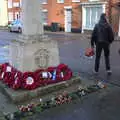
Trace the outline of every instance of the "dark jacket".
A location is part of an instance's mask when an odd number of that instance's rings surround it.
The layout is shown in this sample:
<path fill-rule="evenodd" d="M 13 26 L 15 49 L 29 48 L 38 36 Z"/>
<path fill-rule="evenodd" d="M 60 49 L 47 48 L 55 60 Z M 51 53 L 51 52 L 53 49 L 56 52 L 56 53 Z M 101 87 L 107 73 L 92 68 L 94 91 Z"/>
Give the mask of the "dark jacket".
<path fill-rule="evenodd" d="M 111 27 L 108 23 L 106 19 L 105 18 L 101 18 L 98 24 L 95 25 L 92 35 L 91 40 L 91 45 L 93 48 L 95 44 L 99 43 L 103 42 L 101 43 L 111 44 L 114 40 L 114 36 L 113 31 Z"/>

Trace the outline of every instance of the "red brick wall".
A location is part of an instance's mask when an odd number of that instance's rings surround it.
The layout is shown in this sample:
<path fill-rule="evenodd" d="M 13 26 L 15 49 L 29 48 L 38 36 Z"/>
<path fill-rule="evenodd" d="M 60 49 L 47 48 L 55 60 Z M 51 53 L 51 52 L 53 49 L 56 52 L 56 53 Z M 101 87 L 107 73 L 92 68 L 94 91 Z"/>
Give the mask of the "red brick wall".
<path fill-rule="evenodd" d="M 13 8 L 8 8 L 8 13 L 11 12 L 13 12 L 13 19 L 15 19 L 15 12 L 19 12 L 20 13 L 21 12 L 21 8 L 19 7 L 11 7 Z M 13 4 L 15 2 L 19 2 L 21 0 L 12 0 Z M 8 20 L 8 22 L 9 22 L 9 21 Z"/>
<path fill-rule="evenodd" d="M 76 3 L 70 2 L 73 0 L 65 0 L 65 3 L 57 3 L 57 0 L 48 0 L 48 4 L 44 5 L 43 9 L 44 7 L 44 9 L 48 9 L 48 17 L 49 21 L 48 22 L 49 26 L 52 22 L 56 22 L 60 23 L 61 26 L 64 27 L 64 17 L 65 17 L 64 12 L 65 8 L 64 10 L 64 6 L 72 6 L 72 27 L 77 28 L 75 27 L 79 28 L 81 25 L 81 11 L 79 5 L 80 7 L 80 3 Z"/>
<path fill-rule="evenodd" d="M 79 0 L 81 1 L 78 3 L 71 2 L 73 1 L 71 0 L 65 0 L 65 3 L 57 3 L 57 0 L 48 0 L 48 3 L 46 4 L 41 5 L 43 6 L 43 9 L 47 9 L 48 11 L 48 25 L 51 25 L 52 22 L 56 22 L 60 23 L 61 26 L 64 27 L 64 17 L 65 19 L 64 11 L 64 9 L 65 11 L 64 6 L 72 6 L 72 28 L 80 28 L 82 25 L 82 10 L 81 5 L 80 7 L 80 2 L 89 2 L 87 1 L 89 0 Z M 111 15 L 111 22 L 114 32 L 116 32 L 117 34 L 118 30 L 119 22 L 118 16 L 119 12 L 112 6 L 108 6 L 110 5 L 108 3 L 106 6 L 106 12 L 108 17 L 110 18 L 109 16 Z M 14 8 L 16 7 L 9 9 L 8 8 L 8 12 L 13 12 L 14 14 L 14 19 L 15 17 L 15 12 L 19 12 L 22 10 L 19 8 Z M 119 1 L 120 0 L 111 0 L 112 5 Z M 19 2 L 19 0 L 13 0 L 13 2 Z M 110 0 L 102 0 L 100 1 L 104 1 L 108 2 Z M 109 14 L 109 12 L 111 8 L 111 12 Z"/>
<path fill-rule="evenodd" d="M 112 20 L 112 24 L 114 32 L 117 34 L 119 29 L 119 19 L 120 11 L 117 11 L 119 10 L 115 8 L 115 4 L 120 1 L 118 0 L 113 0 L 112 7 L 112 14 L 111 12 Z"/>
<path fill-rule="evenodd" d="M 110 23 L 112 27 L 114 32 L 116 33 L 114 34 L 117 34 L 119 26 L 119 14 L 120 14 L 118 10 L 116 9 L 114 5 L 118 2 L 120 1 L 118 0 L 102 0 L 108 2 L 106 5 L 106 13 Z M 109 3 L 110 2 L 112 3 Z"/>

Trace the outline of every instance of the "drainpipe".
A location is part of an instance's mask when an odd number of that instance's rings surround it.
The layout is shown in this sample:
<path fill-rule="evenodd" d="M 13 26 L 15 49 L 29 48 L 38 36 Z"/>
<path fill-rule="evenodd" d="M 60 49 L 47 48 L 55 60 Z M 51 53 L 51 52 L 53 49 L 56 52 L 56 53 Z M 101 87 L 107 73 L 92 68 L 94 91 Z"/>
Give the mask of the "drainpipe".
<path fill-rule="evenodd" d="M 119 28 L 118 35 L 120 38 L 120 15 L 119 18 Z"/>
<path fill-rule="evenodd" d="M 112 24 L 112 0 L 108 0 L 108 9 L 109 7 L 108 13 L 109 19 L 109 23 Z"/>

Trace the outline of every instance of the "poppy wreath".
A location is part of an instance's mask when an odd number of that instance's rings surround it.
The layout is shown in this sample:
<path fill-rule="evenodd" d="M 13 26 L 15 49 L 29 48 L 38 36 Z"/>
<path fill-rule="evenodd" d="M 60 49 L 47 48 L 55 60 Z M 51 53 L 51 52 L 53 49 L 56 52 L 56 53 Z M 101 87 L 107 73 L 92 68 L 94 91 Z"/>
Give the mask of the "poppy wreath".
<path fill-rule="evenodd" d="M 2 69 L 2 65 L 0 65 L 0 75 L 1 77 Z M 1 79 L 0 78 L 0 80 L 1 80 Z"/>
<path fill-rule="evenodd" d="M 60 69 L 64 69 L 68 68 L 68 65 L 61 63 L 60 66 L 59 64 L 57 68 Z"/>
<path fill-rule="evenodd" d="M 16 74 L 17 70 L 15 69 L 13 69 L 12 72 L 9 73 L 11 73 L 10 77 L 11 78 L 7 80 L 7 84 L 9 85 L 10 88 L 12 86 L 15 80 L 14 77 Z"/>
<path fill-rule="evenodd" d="M 5 74 L 4 75 L 3 82 L 6 84 L 10 87 L 12 84 L 14 80 L 12 76 L 15 74 L 16 70 L 16 69 L 9 65 L 6 67 L 5 73 L 4 71 Z"/>
<path fill-rule="evenodd" d="M 67 80 L 69 80 L 72 76 L 72 72 L 70 68 L 68 68 L 68 66 L 64 64 L 60 64 L 60 66 L 59 64 L 57 68 L 58 70 L 60 75 L 60 79 L 64 81 Z"/>
<path fill-rule="evenodd" d="M 12 73 L 10 72 L 5 72 L 3 82 L 10 87 L 12 79 Z"/>
<path fill-rule="evenodd" d="M 63 80 L 69 80 L 72 76 L 72 72 L 70 68 L 67 68 L 65 72 L 63 72 Z"/>
<path fill-rule="evenodd" d="M 10 80 L 11 82 L 11 77 L 13 68 L 9 65 L 8 64 L 4 64 L 3 67 L 2 71 L 3 69 L 3 71 L 1 76 L 2 80 L 5 84 L 10 85 L 8 84 Z"/>
<path fill-rule="evenodd" d="M 9 66 L 9 63 L 5 63 L 1 65 L 0 76 L 0 80 L 3 80 L 4 78 L 7 66 Z"/>
<path fill-rule="evenodd" d="M 22 83 L 22 87 L 25 89 L 32 90 L 38 87 L 38 83 L 39 84 L 36 78 L 34 73 L 32 72 L 26 72 L 23 74 Z"/>
<path fill-rule="evenodd" d="M 22 76 L 23 76 L 22 72 L 18 71 L 13 75 L 15 76 L 11 76 L 14 78 L 11 78 L 15 80 L 13 81 L 11 87 L 10 85 L 11 88 L 16 90 L 17 89 L 21 88 L 22 84 L 21 82 L 22 80 Z"/>
<path fill-rule="evenodd" d="M 44 85 L 48 85 L 47 84 L 50 79 L 48 71 L 45 69 L 39 69 L 35 71 L 34 74 L 36 78 L 36 79 L 38 82 L 38 86 Z"/>
<path fill-rule="evenodd" d="M 39 69 L 34 72 L 27 72 L 23 73 L 19 71 L 13 67 L 8 63 L 7 63 L 0 65 L 0 80 L 1 80 L 6 84 L 13 89 L 17 89 L 22 88 L 30 90 L 34 89 L 42 85 L 52 84 L 55 83 L 66 80 L 70 79 L 72 76 L 72 72 L 70 68 L 68 68 L 68 66 L 64 64 L 61 64 L 56 67 L 49 67 L 46 69 Z"/>
<path fill-rule="evenodd" d="M 56 79 L 57 81 L 55 82 L 60 82 L 62 79 L 61 80 L 62 76 L 61 78 L 61 73 L 60 69 L 56 68 Z"/>
<path fill-rule="evenodd" d="M 49 67 L 48 70 L 48 72 L 50 72 L 52 76 L 51 79 L 52 80 L 48 83 L 56 83 L 61 81 L 62 79 L 61 78 L 61 74 L 59 73 L 61 73 L 60 69 L 57 68 L 59 67 Z"/>
<path fill-rule="evenodd" d="M 48 69 L 47 70 L 50 75 L 50 79 L 47 84 L 51 84 L 56 83 L 59 81 L 59 75 L 57 67 L 48 67 Z"/>
<path fill-rule="evenodd" d="M 16 69 L 12 68 L 14 67 L 8 66 L 11 67 L 11 73 L 10 71 L 6 71 L 5 74 L 5 76 L 3 80 L 9 87 L 11 87 L 14 81 L 14 76 L 16 72 Z"/>

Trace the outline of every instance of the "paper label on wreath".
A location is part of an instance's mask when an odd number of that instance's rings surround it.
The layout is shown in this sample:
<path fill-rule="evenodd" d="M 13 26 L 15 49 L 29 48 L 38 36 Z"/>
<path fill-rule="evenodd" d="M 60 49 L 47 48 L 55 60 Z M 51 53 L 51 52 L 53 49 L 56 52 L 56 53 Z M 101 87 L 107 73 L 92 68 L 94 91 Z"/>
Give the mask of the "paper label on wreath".
<path fill-rule="evenodd" d="M 63 79 L 64 75 L 63 72 L 61 72 L 61 76 Z"/>
<path fill-rule="evenodd" d="M 34 83 L 34 79 L 32 77 L 28 77 L 26 81 L 26 84 L 30 85 Z"/>
<path fill-rule="evenodd" d="M 1 78 L 5 77 L 4 76 L 4 72 L 2 72 Z"/>
<path fill-rule="evenodd" d="M 9 66 L 7 66 L 6 72 L 11 72 L 12 70 L 13 69 Z"/>
<path fill-rule="evenodd" d="M 49 78 L 52 78 L 52 74 L 49 72 L 48 71 Z"/>
<path fill-rule="evenodd" d="M 52 80 L 56 80 L 56 70 L 54 70 L 52 78 Z"/>
<path fill-rule="evenodd" d="M 18 76 L 15 80 L 15 84 L 19 83 L 18 82 Z"/>
<path fill-rule="evenodd" d="M 14 77 L 15 79 L 17 76 L 17 72 Z"/>
<path fill-rule="evenodd" d="M 48 78 L 48 73 L 46 72 L 42 72 L 42 78 Z"/>

